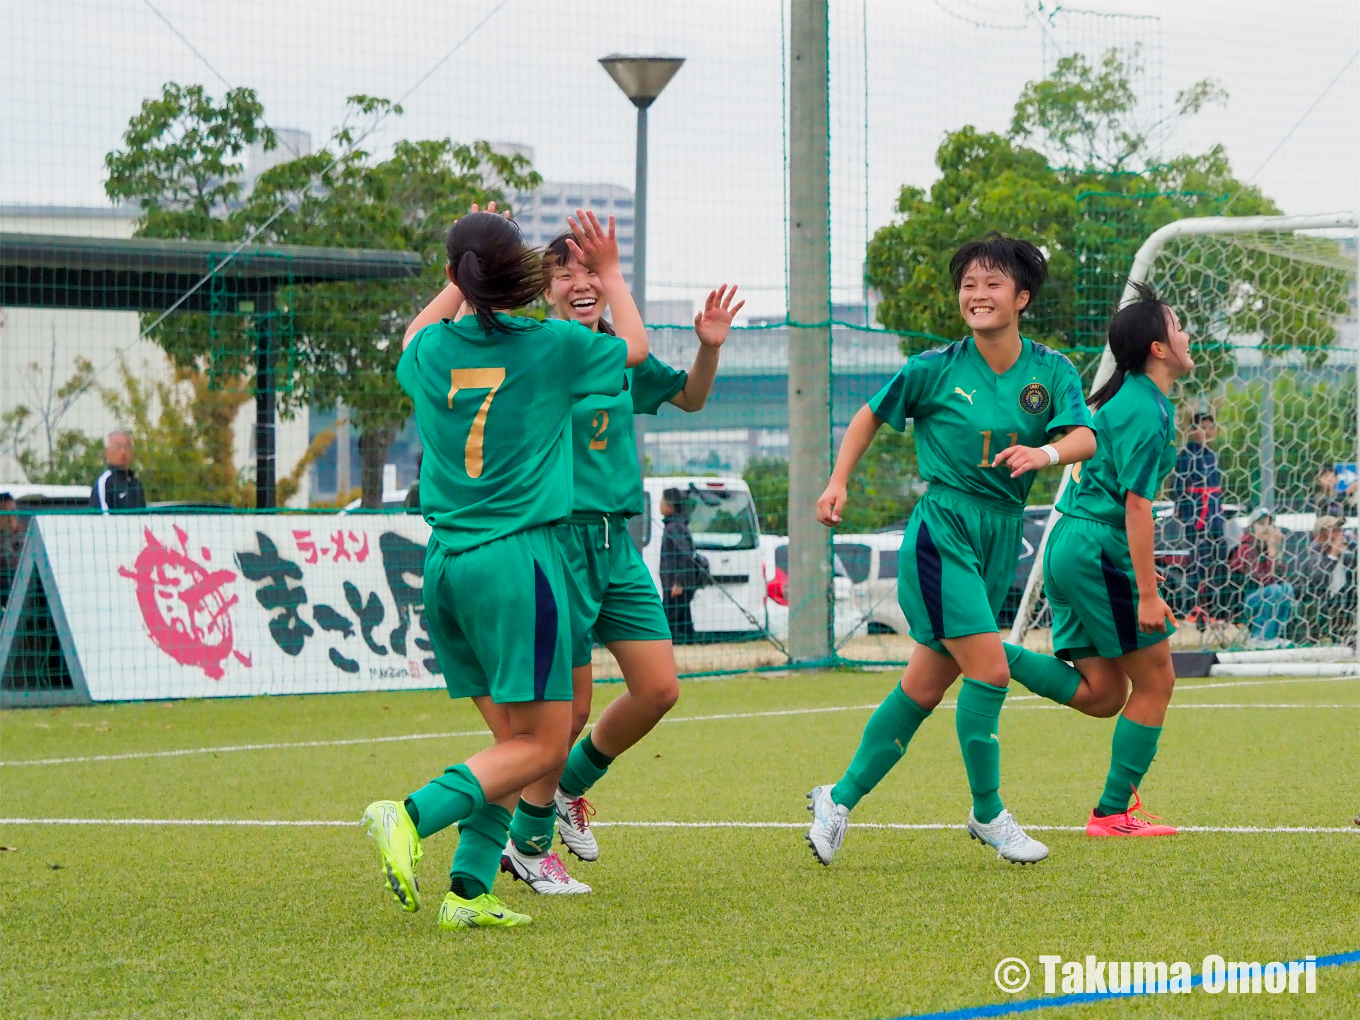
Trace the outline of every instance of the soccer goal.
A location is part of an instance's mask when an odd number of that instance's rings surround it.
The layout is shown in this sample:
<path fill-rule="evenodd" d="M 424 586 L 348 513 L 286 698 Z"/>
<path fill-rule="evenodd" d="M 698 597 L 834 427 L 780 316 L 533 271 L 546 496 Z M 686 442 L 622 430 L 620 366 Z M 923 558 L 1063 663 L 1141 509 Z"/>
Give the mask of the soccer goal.
<path fill-rule="evenodd" d="M 1182 455 L 1155 504 L 1156 556 L 1164 593 L 1180 621 L 1172 649 L 1215 652 L 1238 672 L 1277 672 L 1285 661 L 1293 672 L 1339 672 L 1355 668 L 1357 619 L 1357 356 L 1360 346 L 1356 309 L 1357 217 L 1344 213 L 1310 216 L 1192 218 L 1175 221 L 1150 234 L 1135 256 L 1120 304 L 1133 298 L 1133 282 L 1148 282 L 1177 312 L 1191 336 L 1197 369 L 1171 395 L 1178 407 L 1177 440 Z M 1042 549 L 1059 513 L 1050 512 L 1012 630 L 1011 640 L 1051 648 L 1050 614 L 1043 596 Z M 1115 369 L 1108 347 L 1089 386 L 1092 393 Z M 1059 495 L 1070 481 L 1070 467 L 1060 483 Z"/>

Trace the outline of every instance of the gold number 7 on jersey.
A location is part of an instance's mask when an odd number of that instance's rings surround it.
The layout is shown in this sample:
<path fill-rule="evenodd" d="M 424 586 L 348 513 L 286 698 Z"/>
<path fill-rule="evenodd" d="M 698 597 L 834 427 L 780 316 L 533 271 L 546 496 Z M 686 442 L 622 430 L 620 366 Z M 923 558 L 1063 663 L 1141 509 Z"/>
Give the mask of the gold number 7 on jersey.
<path fill-rule="evenodd" d="M 489 410 L 497 391 L 504 381 L 506 373 L 504 368 L 481 368 L 477 369 L 454 369 L 450 371 L 451 385 L 448 395 L 448 407 L 452 411 L 454 395 L 461 389 L 489 389 L 488 393 L 473 420 L 465 447 L 465 470 L 469 477 L 476 478 L 481 475 L 483 468 L 483 450 L 485 425 Z"/>

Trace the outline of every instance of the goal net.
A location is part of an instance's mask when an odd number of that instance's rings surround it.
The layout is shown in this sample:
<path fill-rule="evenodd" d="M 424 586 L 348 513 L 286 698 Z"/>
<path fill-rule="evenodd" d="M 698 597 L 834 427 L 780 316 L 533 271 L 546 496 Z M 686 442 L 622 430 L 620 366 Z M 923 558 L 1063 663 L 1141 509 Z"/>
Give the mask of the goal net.
<path fill-rule="evenodd" d="M 1132 298 L 1132 281 L 1148 282 L 1177 312 L 1191 337 L 1196 367 L 1171 396 L 1178 409 L 1176 470 L 1165 482 L 1154 506 L 1157 562 L 1164 596 L 1176 612 L 1179 628 L 1171 643 L 1176 651 L 1249 652 L 1252 659 L 1351 658 L 1357 626 L 1357 418 L 1356 217 L 1351 214 L 1301 217 L 1194 218 L 1176 221 L 1148 236 L 1135 257 L 1121 302 Z M 1051 649 L 1051 617 L 1043 595 L 1042 556 L 1036 556 L 1011 636 L 1036 649 Z M 1089 384 L 1093 393 L 1114 368 L 1108 348 Z M 1059 517 L 1050 512 L 1044 538 Z"/>

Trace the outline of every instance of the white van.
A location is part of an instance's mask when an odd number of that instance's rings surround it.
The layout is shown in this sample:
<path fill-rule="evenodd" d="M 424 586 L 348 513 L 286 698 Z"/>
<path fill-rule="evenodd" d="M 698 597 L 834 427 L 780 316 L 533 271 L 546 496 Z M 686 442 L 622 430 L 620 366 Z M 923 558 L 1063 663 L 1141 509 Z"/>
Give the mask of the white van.
<path fill-rule="evenodd" d="M 696 551 L 707 559 L 709 572 L 715 584 L 699 588 L 690 606 L 694 629 L 700 637 L 708 633 L 723 640 L 747 633 L 753 638 L 765 629 L 765 580 L 762 572 L 759 524 L 748 485 L 737 477 L 663 476 L 643 478 L 644 513 L 630 520 L 629 531 L 660 593 L 660 558 L 664 526 L 659 509 L 663 491 L 674 487 L 686 493 L 691 507 L 689 526 Z"/>

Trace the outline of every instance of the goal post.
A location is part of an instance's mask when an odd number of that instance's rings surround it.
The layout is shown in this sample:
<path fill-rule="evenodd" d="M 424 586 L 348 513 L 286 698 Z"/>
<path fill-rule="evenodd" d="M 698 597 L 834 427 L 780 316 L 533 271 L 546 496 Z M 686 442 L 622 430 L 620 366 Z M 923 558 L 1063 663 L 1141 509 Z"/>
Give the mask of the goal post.
<path fill-rule="evenodd" d="M 1241 653 L 1256 662 L 1295 657 L 1306 647 L 1313 659 L 1354 659 L 1359 647 L 1355 525 L 1358 482 L 1353 471 L 1360 456 L 1360 387 L 1356 386 L 1360 325 L 1353 316 L 1357 273 L 1356 213 L 1347 212 L 1304 216 L 1200 217 L 1173 221 L 1149 235 L 1135 255 L 1119 307 L 1135 299 L 1135 284 L 1148 282 L 1180 315 L 1200 356 L 1195 374 L 1178 384 L 1178 442 L 1183 445 L 1190 412 L 1213 411 L 1223 429 L 1214 447 L 1223 470 L 1224 535 L 1205 570 L 1202 552 L 1175 513 L 1172 480 L 1165 482 L 1157 510 L 1158 566 L 1171 580 L 1168 596 L 1181 622 L 1176 647 Z M 1010 633 L 1011 642 L 1022 643 L 1046 624 L 1042 570 L 1044 546 L 1059 516 L 1056 505 L 1072 476 L 1068 465 L 1057 488 Z M 1338 557 L 1334 542 L 1323 551 L 1316 523 L 1327 507 L 1319 486 L 1326 470 L 1340 470 L 1342 481 L 1335 501 L 1348 521 Z M 1252 574 L 1242 557 L 1231 557 L 1252 519 L 1269 512 L 1272 526 L 1262 525 L 1273 565 Z M 1094 393 L 1114 372 L 1114 357 L 1107 344 L 1088 391 Z"/>

